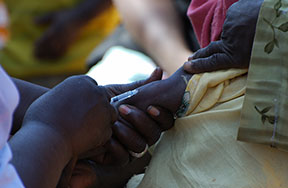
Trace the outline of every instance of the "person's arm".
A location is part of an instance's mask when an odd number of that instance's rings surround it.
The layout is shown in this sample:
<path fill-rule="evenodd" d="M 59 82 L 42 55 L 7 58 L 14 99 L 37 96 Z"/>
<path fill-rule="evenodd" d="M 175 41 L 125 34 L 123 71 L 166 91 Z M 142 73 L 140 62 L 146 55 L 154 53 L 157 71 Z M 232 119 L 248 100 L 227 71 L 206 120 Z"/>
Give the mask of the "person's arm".
<path fill-rule="evenodd" d="M 36 24 L 45 24 L 49 23 L 51 24 L 47 31 L 40 37 L 36 43 L 35 48 L 35 56 L 42 59 L 53 59 L 60 58 L 66 52 L 70 45 L 77 37 L 77 35 L 81 28 L 86 24 L 92 19 L 101 13 L 107 8 L 111 6 L 112 4 L 111 0 L 85 0 L 76 6 L 70 9 L 66 9 L 59 11 L 50 13 L 42 16 L 36 19 Z"/>
<path fill-rule="evenodd" d="M 41 96 L 30 105 L 26 112 L 21 129 L 13 136 L 9 142 L 14 156 L 12 162 L 24 184 L 27 187 L 36 188 L 41 187 L 45 188 L 56 187 L 62 171 L 70 159 L 81 155 L 90 150 L 96 150 L 103 145 L 110 139 L 112 132 L 111 127 L 117 119 L 116 109 L 110 104 L 108 95 L 105 88 L 98 86 L 96 82 L 87 76 L 75 76 L 67 79 L 52 89 Z"/>
<path fill-rule="evenodd" d="M 131 0 L 114 0 L 116 6 L 123 20 L 125 26 L 135 39 L 153 59 L 157 62 L 160 67 L 170 75 L 172 75 L 177 69 L 183 65 L 183 64 L 192 53 L 189 49 L 185 42 L 181 19 L 177 13 L 171 0 L 143 0 L 139 1 Z"/>
<path fill-rule="evenodd" d="M 173 126 L 174 119 L 172 114 L 164 108 L 149 106 L 147 111 L 142 111 L 130 105 L 121 105 L 118 109 L 123 114 L 121 118 L 119 117 L 112 127 L 113 133 L 112 139 L 108 142 L 100 153 L 92 151 L 83 156 L 78 157 L 79 160 L 76 166 L 72 165 L 67 165 L 62 175 L 59 187 L 67 187 L 69 183 L 71 187 L 92 187 L 120 187 L 124 185 L 130 177 L 136 173 L 141 173 L 148 164 L 150 158 L 148 153 L 144 156 L 137 158 L 133 158 L 129 157 L 129 152 L 141 153 L 147 144 L 152 145 L 159 139 L 161 132 L 167 130 Z M 151 75 L 148 79 L 129 84 L 121 85 L 123 84 L 105 86 L 109 95 L 112 96 L 118 95 L 124 92 L 132 90 L 141 86 L 157 80 L 160 80 L 162 76 L 162 72 L 158 67 Z M 92 154 L 92 157 L 87 156 Z M 113 105 L 117 105 L 115 102 Z M 128 108 L 128 111 L 124 110 Z M 72 177 L 71 174 L 75 174 Z"/>
<path fill-rule="evenodd" d="M 20 95 L 20 101 L 13 115 L 13 124 L 12 129 L 10 134 L 15 134 L 21 127 L 23 120 L 25 114 L 29 106 L 38 98 L 43 94 L 47 92 L 50 89 L 35 84 L 14 78 L 12 78 L 12 79 L 18 90 Z"/>
<path fill-rule="evenodd" d="M 161 132 L 173 127 L 173 116 L 171 116 L 171 112 L 175 113 L 180 106 L 185 88 L 187 84 L 186 80 L 189 80 L 193 76 L 184 72 L 183 68 L 181 68 L 169 78 L 165 80 L 154 81 L 138 88 L 139 92 L 134 96 L 129 99 L 125 100 L 119 108 L 120 115 L 125 121 L 116 121 L 112 129 L 114 136 L 117 140 L 118 144 L 114 146 L 136 152 L 141 152 L 145 148 L 145 144 L 152 145 L 159 139 Z M 142 158 L 130 160 L 128 164 L 121 166 L 117 165 L 107 166 L 100 164 L 97 156 L 90 158 L 96 163 L 91 163 L 83 161 L 77 164 L 74 171 L 78 173 L 69 180 L 71 187 L 83 187 L 87 183 L 91 186 L 98 187 L 122 187 L 128 180 L 131 176 L 138 173 L 142 173 L 144 168 L 149 163 L 150 157 L 149 153 L 147 153 Z M 149 113 L 152 117 L 152 121 L 147 118 L 143 112 Z M 159 111 L 155 110 L 151 111 L 150 104 L 153 104 Z M 135 104 L 138 108 L 131 106 Z M 122 109 L 124 105 L 126 109 Z M 159 106 L 165 107 L 161 109 Z M 119 155 L 119 152 L 114 153 Z M 116 86 L 112 91 L 118 87 Z M 134 87 L 129 89 L 135 89 Z M 168 109 L 169 111 L 163 110 Z"/>
<path fill-rule="evenodd" d="M 258 16 L 263 0 L 240 0 L 235 3 L 228 9 L 223 27 L 223 29 L 220 40 L 212 42 L 206 47 L 199 50 L 192 55 L 185 64 L 184 67 L 185 70 L 191 73 L 198 73 L 214 71 L 222 69 L 235 68 L 248 68 L 252 51 L 253 44 Z"/>
<path fill-rule="evenodd" d="M 62 138 L 60 134 L 51 129 L 47 126 L 37 122 L 31 122 L 30 125 L 22 128 L 10 139 L 9 144 L 11 147 L 13 153 L 12 164 L 16 169 L 21 179 L 26 187 L 37 188 L 39 187 L 44 188 L 56 187 L 58 181 L 63 170 L 65 166 L 69 161 L 72 157 L 72 153 L 66 141 Z"/>

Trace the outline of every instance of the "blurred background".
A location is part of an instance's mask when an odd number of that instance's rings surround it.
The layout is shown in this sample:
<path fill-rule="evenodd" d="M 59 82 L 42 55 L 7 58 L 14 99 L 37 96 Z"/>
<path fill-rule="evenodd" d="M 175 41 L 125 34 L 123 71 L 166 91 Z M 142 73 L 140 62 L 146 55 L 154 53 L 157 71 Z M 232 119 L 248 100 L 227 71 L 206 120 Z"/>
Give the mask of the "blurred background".
<path fill-rule="evenodd" d="M 125 83 L 130 82 L 148 77 L 155 67 L 160 66 L 165 72 L 164 78 L 168 77 L 181 66 L 192 52 L 200 48 L 186 14 L 190 1 L 184 0 L 160 0 L 156 1 L 148 0 L 137 1 L 131 0 L 29 0 L 0 0 L 0 62 L 3 67 L 11 76 L 25 80 L 48 87 L 54 86 L 69 76 L 77 74 L 87 74 L 95 79 L 101 85 L 116 83 Z"/>

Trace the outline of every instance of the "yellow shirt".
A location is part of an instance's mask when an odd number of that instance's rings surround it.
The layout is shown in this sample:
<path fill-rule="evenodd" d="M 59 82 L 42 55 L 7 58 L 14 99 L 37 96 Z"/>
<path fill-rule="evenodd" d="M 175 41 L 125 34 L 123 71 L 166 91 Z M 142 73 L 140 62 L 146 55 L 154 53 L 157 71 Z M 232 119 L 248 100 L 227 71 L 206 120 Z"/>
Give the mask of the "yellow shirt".
<path fill-rule="evenodd" d="M 35 58 L 33 54 L 35 41 L 42 35 L 46 28 L 36 25 L 34 21 L 36 17 L 54 11 L 76 6 L 79 2 L 79 0 L 10 0 L 5 1 L 10 17 L 10 21 L 9 30 L 11 35 L 9 40 L 5 45 L 4 49 L 0 53 L 0 61 L 5 70 L 12 76 L 20 78 L 25 78 L 34 76 L 71 74 L 76 73 L 83 73 L 85 70 L 85 61 L 90 52 L 118 25 L 119 21 L 118 13 L 114 7 L 110 7 L 83 27 L 76 40 L 63 57 L 58 60 L 48 61 L 47 60 L 43 61 Z"/>

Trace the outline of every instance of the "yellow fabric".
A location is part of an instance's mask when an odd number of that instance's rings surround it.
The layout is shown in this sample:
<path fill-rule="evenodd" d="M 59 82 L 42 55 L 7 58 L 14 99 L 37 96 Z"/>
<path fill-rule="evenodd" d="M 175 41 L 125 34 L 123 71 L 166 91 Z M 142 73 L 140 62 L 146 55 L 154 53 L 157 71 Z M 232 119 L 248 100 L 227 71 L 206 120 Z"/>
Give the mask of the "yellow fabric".
<path fill-rule="evenodd" d="M 189 82 L 187 88 L 191 96 L 189 109 L 185 117 L 177 119 L 174 127 L 170 130 L 164 133 L 154 152 L 152 159 L 147 169 L 143 179 L 138 187 L 143 188 L 151 187 L 168 188 L 183 187 L 199 188 L 203 187 L 220 188 L 257 188 L 268 187 L 266 188 L 288 187 L 288 154 L 263 145 L 257 145 L 236 141 L 236 137 L 239 126 L 240 117 L 244 96 L 247 70 L 243 70 L 231 69 L 231 70 L 208 73 L 193 76 Z"/>
<path fill-rule="evenodd" d="M 232 69 L 228 71 L 219 71 L 212 73 L 214 74 L 208 73 L 198 74 L 193 76 L 190 80 L 185 91 L 189 91 L 191 99 L 189 103 L 190 103 L 188 110 L 186 114 L 198 113 L 207 110 L 216 104 L 220 102 L 224 102 L 243 95 L 245 91 L 243 86 L 240 90 L 238 87 L 244 85 L 246 80 L 244 76 L 237 78 L 248 71 L 246 70 L 240 70 Z"/>
<path fill-rule="evenodd" d="M 53 75 L 59 75 L 85 72 L 85 61 L 90 52 L 107 36 L 110 34 L 119 23 L 119 15 L 114 7 L 109 8 L 97 17 L 89 22 L 85 27 L 83 27 L 78 38 L 69 49 L 65 56 L 56 61 L 41 61 L 33 57 L 33 50 L 35 41 L 42 35 L 46 28 L 35 25 L 34 21 L 37 16 L 50 12 L 76 6 L 80 0 L 6 0 L 5 2 L 10 14 L 10 25 L 9 29 L 11 34 L 10 40 L 6 44 L 4 49 L 0 53 L 0 61 L 4 69 L 12 76 L 23 78 L 34 76 Z"/>
<path fill-rule="evenodd" d="M 189 82 L 186 91 L 190 92 L 190 100 L 186 117 L 177 119 L 173 128 L 164 133 L 154 151 L 152 159 L 138 188 L 151 188 L 222 188 L 269 188 L 288 187 L 288 153 L 266 145 L 242 142 L 236 140 L 240 122 L 246 85 L 246 70 L 231 69 L 224 71 L 194 75 Z M 279 49 L 275 46 L 271 56 L 262 55 L 266 45 L 273 36 L 273 30 L 269 35 L 264 31 L 271 28 L 262 21 L 257 21 L 263 25 L 257 28 L 256 37 L 256 45 L 253 50 L 251 68 L 249 68 L 249 78 L 256 78 L 253 84 L 248 84 L 252 81 L 248 79 L 247 95 L 245 93 L 245 101 L 253 99 L 248 111 L 243 110 L 244 118 L 251 117 L 252 123 L 245 120 L 246 131 L 242 131 L 241 137 L 261 143 L 261 132 L 253 132 L 249 135 L 249 129 L 255 128 L 254 119 L 261 123 L 261 119 L 255 110 L 254 105 L 263 105 L 260 109 L 267 106 L 268 102 L 262 100 L 273 98 L 273 94 L 280 90 L 284 94 L 280 96 L 286 100 L 283 104 L 287 104 L 287 86 L 287 66 L 285 62 L 287 55 L 287 42 L 282 43 L 279 38 Z M 282 30 L 287 30 L 287 14 L 280 14 L 280 19 L 275 19 L 269 14 L 275 14 L 280 1 L 270 0 L 265 0 L 261 10 L 259 18 L 263 16 L 269 20 L 274 20 L 275 27 L 282 28 L 279 26 L 283 23 Z M 286 110 L 288 105 L 279 107 L 280 118 L 285 120 L 287 115 Z M 287 123 L 277 129 L 278 134 L 287 135 Z M 288 6 L 288 1 L 282 1 L 282 6 L 281 10 L 286 10 Z M 253 57 L 259 58 L 258 66 L 253 67 Z M 257 39 L 269 39 L 262 43 L 258 43 Z M 287 40 L 287 32 L 283 32 L 283 39 Z M 276 82 L 269 80 L 271 77 L 280 79 Z M 256 123 L 260 130 L 267 128 Z M 270 143 L 271 134 L 264 141 Z M 275 37 L 281 37 L 277 30 Z M 286 17 L 282 22 L 276 21 Z M 250 111 L 257 114 L 251 116 Z M 273 63 L 278 58 L 279 62 Z M 277 84 L 282 81 L 283 85 Z M 267 9 L 263 7 L 271 7 Z"/>

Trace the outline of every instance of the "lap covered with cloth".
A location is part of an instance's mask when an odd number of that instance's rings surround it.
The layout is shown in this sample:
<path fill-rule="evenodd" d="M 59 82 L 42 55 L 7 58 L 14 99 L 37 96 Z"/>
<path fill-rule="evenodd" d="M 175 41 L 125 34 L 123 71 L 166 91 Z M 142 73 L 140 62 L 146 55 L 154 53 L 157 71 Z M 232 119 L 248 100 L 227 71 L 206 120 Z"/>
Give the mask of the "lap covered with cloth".
<path fill-rule="evenodd" d="M 266 44 L 273 35 L 271 30 L 264 22 L 259 20 L 269 17 L 273 18 L 275 13 L 274 6 L 275 2 L 271 0 L 266 0 L 263 4 L 260 12 L 252 55 L 251 66 L 249 70 L 247 81 L 247 70 L 237 69 L 233 69 L 201 74 L 194 75 L 188 83 L 185 94 L 186 103 L 188 106 L 185 116 L 176 120 L 175 125 L 172 129 L 164 133 L 161 139 L 154 150 L 152 159 L 143 178 L 137 187 L 214 187 L 288 187 L 288 153 L 259 141 L 257 142 L 257 134 L 250 134 L 244 131 L 245 136 L 243 140 L 243 126 L 248 126 L 253 127 L 254 125 L 248 123 L 244 124 L 246 116 L 240 116 L 247 113 L 246 109 L 242 106 L 250 99 L 251 93 L 254 97 L 262 94 L 261 99 L 263 99 L 263 92 L 257 90 L 257 85 L 251 86 L 251 75 L 258 71 L 259 66 L 252 65 L 272 59 L 276 60 L 275 55 L 281 55 L 282 59 L 286 53 L 288 48 L 282 47 L 288 44 L 288 39 L 286 36 L 278 39 L 280 48 L 275 47 L 273 51 L 267 51 Z M 261 118 L 258 112 L 254 109 L 256 116 L 254 116 L 261 128 L 267 129 L 262 125 Z M 277 24 L 281 25 L 283 20 L 287 19 L 287 15 L 282 14 L 278 19 Z M 128 186 L 135 187 L 136 176 L 130 180 Z M 283 10 L 288 7 L 287 2 L 282 2 L 282 6 L 277 10 Z M 267 76 L 264 74 L 258 74 L 258 79 L 266 80 Z M 239 131 L 239 139 L 250 142 L 245 142 L 237 141 L 237 135 Z M 250 92 L 245 94 L 247 83 Z M 283 69 L 283 63 L 278 66 L 279 70 Z M 254 140 L 248 137 L 252 135 L 256 136 Z M 269 70 L 269 66 L 261 66 L 264 68 Z M 258 87 L 264 87 L 263 84 L 258 84 Z M 265 57 L 272 55 L 271 59 Z M 261 129 L 257 132 L 261 135 Z M 241 121 L 241 129 L 239 129 Z"/>

